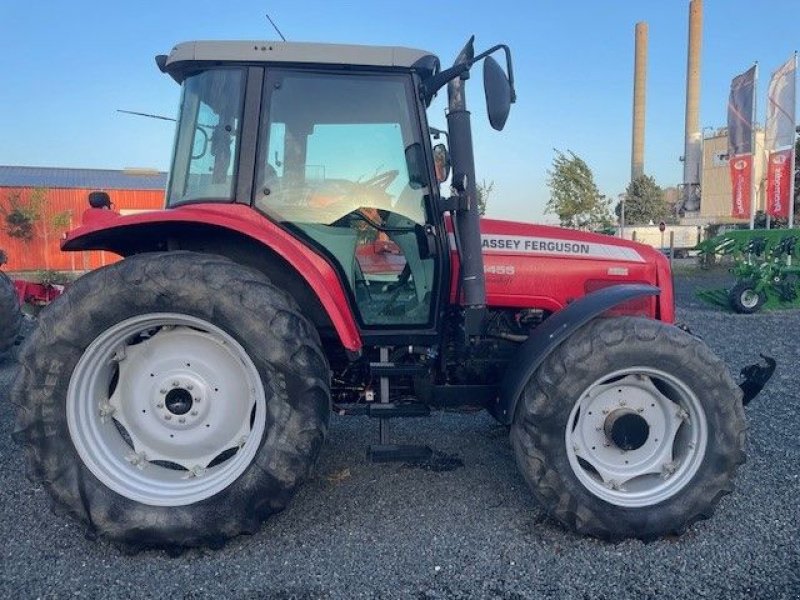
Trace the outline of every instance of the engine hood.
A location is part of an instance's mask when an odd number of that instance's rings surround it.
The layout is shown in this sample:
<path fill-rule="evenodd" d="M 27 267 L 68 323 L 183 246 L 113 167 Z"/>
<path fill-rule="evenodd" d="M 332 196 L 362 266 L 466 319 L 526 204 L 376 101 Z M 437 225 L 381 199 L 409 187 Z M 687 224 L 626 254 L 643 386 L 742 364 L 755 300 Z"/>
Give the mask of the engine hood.
<path fill-rule="evenodd" d="M 662 290 L 660 298 L 647 300 L 651 305 L 646 312 L 651 316 L 669 321 L 674 319 L 672 304 L 672 283 L 668 259 L 651 247 L 611 236 L 549 226 L 483 218 L 481 222 L 481 237 L 488 305 L 522 308 L 537 308 L 549 311 L 556 311 L 575 299 L 600 288 L 623 283 L 641 283 L 659 286 Z M 451 234 L 451 249 L 455 245 Z M 455 299 L 458 291 L 453 289 Z"/>

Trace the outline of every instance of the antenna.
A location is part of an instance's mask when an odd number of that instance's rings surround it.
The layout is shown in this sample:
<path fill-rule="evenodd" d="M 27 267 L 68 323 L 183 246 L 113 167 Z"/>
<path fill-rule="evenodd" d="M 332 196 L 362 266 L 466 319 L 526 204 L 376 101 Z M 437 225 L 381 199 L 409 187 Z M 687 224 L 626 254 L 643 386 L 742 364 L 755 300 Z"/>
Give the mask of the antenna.
<path fill-rule="evenodd" d="M 121 109 L 117 109 L 116 112 L 140 116 L 162 120 L 170 121 L 174 122 L 177 120 L 174 118 L 152 114 Z"/>
<path fill-rule="evenodd" d="M 285 37 L 279 29 L 268 13 L 266 13 L 266 17 L 272 26 L 284 42 L 286 42 L 287 41 Z"/>

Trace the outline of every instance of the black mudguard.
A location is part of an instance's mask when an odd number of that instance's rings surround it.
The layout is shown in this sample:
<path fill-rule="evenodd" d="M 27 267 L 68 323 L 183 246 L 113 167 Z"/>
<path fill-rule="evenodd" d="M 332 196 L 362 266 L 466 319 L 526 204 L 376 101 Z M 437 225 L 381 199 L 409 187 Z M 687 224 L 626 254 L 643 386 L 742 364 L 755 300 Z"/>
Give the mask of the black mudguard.
<path fill-rule="evenodd" d="M 744 379 L 739 385 L 743 394 L 742 402 L 745 406 L 758 395 L 772 376 L 776 368 L 776 360 L 761 353 L 760 357 L 765 361 L 763 365 L 758 363 L 747 366 L 741 369 L 740 376 Z"/>
<path fill-rule="evenodd" d="M 586 295 L 574 301 L 558 312 L 548 317 L 520 347 L 508 366 L 500 387 L 500 393 L 496 401 L 488 406 L 490 413 L 503 424 L 510 425 L 514 416 L 516 405 L 524 387 L 538 368 L 551 353 L 574 332 L 589 321 L 621 303 L 643 296 L 660 295 L 660 288 L 642 284 L 621 284 L 604 288 Z"/>

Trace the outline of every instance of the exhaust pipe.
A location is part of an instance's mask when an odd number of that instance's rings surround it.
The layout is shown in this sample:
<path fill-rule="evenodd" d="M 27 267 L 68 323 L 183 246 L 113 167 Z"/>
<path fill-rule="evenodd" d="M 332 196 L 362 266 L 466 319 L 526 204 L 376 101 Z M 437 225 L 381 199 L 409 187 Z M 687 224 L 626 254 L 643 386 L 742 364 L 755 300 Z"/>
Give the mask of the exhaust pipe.
<path fill-rule="evenodd" d="M 461 201 L 453 219 L 455 236 L 460 260 L 460 275 L 461 303 L 465 311 L 465 328 L 467 336 L 481 333 L 486 301 L 485 280 L 482 257 L 474 157 L 471 130 L 471 117 L 466 105 L 465 90 L 465 80 L 470 76 L 468 71 L 463 75 L 452 79 L 448 84 L 448 109 L 447 120 L 450 139 L 450 148 L 453 186 Z M 473 35 L 457 57 L 453 66 L 472 61 L 474 57 Z"/>

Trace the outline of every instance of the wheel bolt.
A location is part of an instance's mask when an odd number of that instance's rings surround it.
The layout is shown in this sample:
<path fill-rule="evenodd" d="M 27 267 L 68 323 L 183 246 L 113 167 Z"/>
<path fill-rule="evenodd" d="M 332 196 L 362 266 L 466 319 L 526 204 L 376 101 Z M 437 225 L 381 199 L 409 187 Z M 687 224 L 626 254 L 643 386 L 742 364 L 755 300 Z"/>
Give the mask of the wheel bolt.
<path fill-rule="evenodd" d="M 161 409 L 164 408 L 164 404 L 162 403 L 158 403 L 157 406 L 157 408 Z"/>
<path fill-rule="evenodd" d="M 179 422 L 181 423 L 185 423 L 186 419 L 184 417 L 180 417 L 182 418 L 179 418 Z"/>
<path fill-rule="evenodd" d="M 198 411 L 195 410 L 191 412 L 192 417 L 193 416 L 197 416 L 198 415 Z"/>
<path fill-rule="evenodd" d="M 198 402 L 198 404 L 201 400 L 201 398 L 199 397 L 194 397 L 193 400 L 194 402 Z"/>
<path fill-rule="evenodd" d="M 172 387 L 177 387 L 179 386 L 179 382 L 177 381 L 173 381 L 172 383 Z"/>
<path fill-rule="evenodd" d="M 167 414 L 164 416 L 165 420 L 171 420 L 172 418 L 173 417 L 169 414 Z"/>
<path fill-rule="evenodd" d="M 160 393 L 165 395 L 167 392 L 167 390 L 165 389 L 160 389 L 159 391 Z"/>
<path fill-rule="evenodd" d="M 191 384 L 187 384 L 186 387 L 186 389 L 191 391 L 192 389 L 193 391 L 193 385 Z"/>

